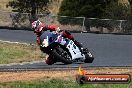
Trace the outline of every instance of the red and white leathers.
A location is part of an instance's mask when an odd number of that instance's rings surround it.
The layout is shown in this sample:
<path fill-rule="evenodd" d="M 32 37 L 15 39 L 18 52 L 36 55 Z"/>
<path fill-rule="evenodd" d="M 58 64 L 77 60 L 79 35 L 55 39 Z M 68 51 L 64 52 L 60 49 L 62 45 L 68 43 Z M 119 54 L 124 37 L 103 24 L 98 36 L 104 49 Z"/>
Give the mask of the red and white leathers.
<path fill-rule="evenodd" d="M 61 36 L 63 36 L 72 40 L 74 40 L 73 36 L 68 32 L 66 31 L 62 31 L 60 32 L 60 30 L 58 26 L 51 24 L 49 24 L 44 27 L 43 27 L 41 22 L 38 20 L 36 22 L 35 20 L 32 24 L 32 28 L 34 29 L 34 33 L 35 33 L 37 37 L 36 41 L 37 39 L 37 44 L 40 45 L 40 37 L 43 32 L 44 31 L 51 30 L 49 31 L 55 32 L 59 32 L 63 35 Z"/>
<path fill-rule="evenodd" d="M 60 31 L 59 27 L 55 25 L 51 24 L 49 24 L 44 27 L 43 27 L 42 23 L 38 20 L 36 22 L 35 20 L 32 24 L 32 30 L 33 28 L 35 35 L 36 33 L 37 38 L 36 41 L 37 39 L 37 44 L 40 45 L 40 36 L 42 35 L 43 31 L 45 31 L 49 30 L 56 33 L 60 32 L 62 35 L 63 36 L 72 40 L 79 46 L 80 46 L 80 43 L 75 40 L 74 39 L 73 37 L 69 32 L 65 31 Z M 45 61 L 45 63 L 50 64 L 54 63 L 50 56 L 48 56 Z"/>

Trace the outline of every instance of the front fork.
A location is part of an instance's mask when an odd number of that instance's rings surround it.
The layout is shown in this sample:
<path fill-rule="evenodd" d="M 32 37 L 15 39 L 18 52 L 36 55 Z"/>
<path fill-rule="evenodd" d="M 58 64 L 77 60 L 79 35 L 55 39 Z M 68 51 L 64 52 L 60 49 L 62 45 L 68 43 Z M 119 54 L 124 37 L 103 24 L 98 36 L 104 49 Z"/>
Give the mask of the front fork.
<path fill-rule="evenodd" d="M 89 57 L 93 57 L 92 53 L 86 48 L 84 50 L 83 48 L 83 53 L 86 54 L 90 55 L 89 56 Z"/>

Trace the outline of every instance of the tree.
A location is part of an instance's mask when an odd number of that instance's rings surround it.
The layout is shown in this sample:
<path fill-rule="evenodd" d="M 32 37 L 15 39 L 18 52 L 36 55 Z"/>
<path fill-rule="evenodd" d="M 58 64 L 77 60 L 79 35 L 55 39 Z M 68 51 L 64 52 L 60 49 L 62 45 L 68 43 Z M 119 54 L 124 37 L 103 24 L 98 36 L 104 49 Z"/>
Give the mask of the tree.
<path fill-rule="evenodd" d="M 58 14 L 59 15 L 72 16 L 74 16 L 72 17 L 77 16 L 92 17 L 101 17 L 102 15 L 105 11 L 106 6 L 110 4 L 111 1 L 118 1 L 116 0 L 63 0 L 62 4 L 60 8 L 60 10 Z"/>
<path fill-rule="evenodd" d="M 131 8 L 129 4 L 125 4 L 120 2 L 111 2 L 107 7 L 106 5 L 105 11 L 103 17 L 106 18 L 114 19 L 119 20 L 119 19 L 122 20 L 126 20 L 130 19 L 131 15 Z"/>
<path fill-rule="evenodd" d="M 132 4 L 132 0 L 128 0 L 128 1 L 130 4 L 131 5 Z"/>
<path fill-rule="evenodd" d="M 116 3 L 112 3 L 114 4 L 111 4 L 111 6 L 107 7 L 105 13 L 104 17 L 106 18 L 107 17 L 108 18 L 115 19 L 119 20 L 118 19 L 122 20 L 121 19 L 123 20 L 128 19 L 128 14 L 129 16 L 128 12 L 129 14 L 129 7 L 127 7 L 121 4 Z"/>
<path fill-rule="evenodd" d="M 10 5 L 13 9 L 13 11 L 23 13 L 31 13 L 31 16 L 34 20 L 36 18 L 36 14 L 40 12 L 43 12 L 41 13 L 45 12 L 49 12 L 47 8 L 47 6 L 50 1 L 51 0 L 12 0 L 14 1 L 10 1 L 8 4 L 9 7 Z"/>

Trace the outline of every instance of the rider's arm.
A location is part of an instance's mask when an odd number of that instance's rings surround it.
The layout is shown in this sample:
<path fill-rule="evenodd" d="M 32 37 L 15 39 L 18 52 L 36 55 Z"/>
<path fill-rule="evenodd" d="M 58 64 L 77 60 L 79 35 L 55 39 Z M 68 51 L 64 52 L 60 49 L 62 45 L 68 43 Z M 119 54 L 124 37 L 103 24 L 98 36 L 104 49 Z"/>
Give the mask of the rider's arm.
<path fill-rule="evenodd" d="M 74 37 L 67 31 L 62 31 L 61 33 L 63 36 L 72 40 L 74 40 Z"/>
<path fill-rule="evenodd" d="M 48 25 L 44 27 L 43 26 L 43 31 L 47 31 L 48 30 L 53 31 L 57 31 L 59 27 L 51 24 Z"/>

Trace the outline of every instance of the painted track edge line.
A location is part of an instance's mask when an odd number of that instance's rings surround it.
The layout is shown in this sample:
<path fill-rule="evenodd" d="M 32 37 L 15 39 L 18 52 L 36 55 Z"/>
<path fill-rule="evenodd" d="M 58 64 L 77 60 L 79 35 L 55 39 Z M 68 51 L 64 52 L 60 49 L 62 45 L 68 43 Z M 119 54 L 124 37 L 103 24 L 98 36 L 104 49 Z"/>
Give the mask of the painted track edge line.
<path fill-rule="evenodd" d="M 18 65 L 31 64 L 43 62 L 41 59 L 40 61 L 36 61 L 28 62 L 16 63 L 4 64 L 0 64 L 0 66 L 9 66 Z"/>
<path fill-rule="evenodd" d="M 22 42 L 24 43 L 20 42 L 16 42 L 8 41 L 0 40 L 0 42 L 5 43 L 18 44 L 27 45 L 31 45 L 35 46 L 35 44 L 30 43 L 26 43 Z"/>

